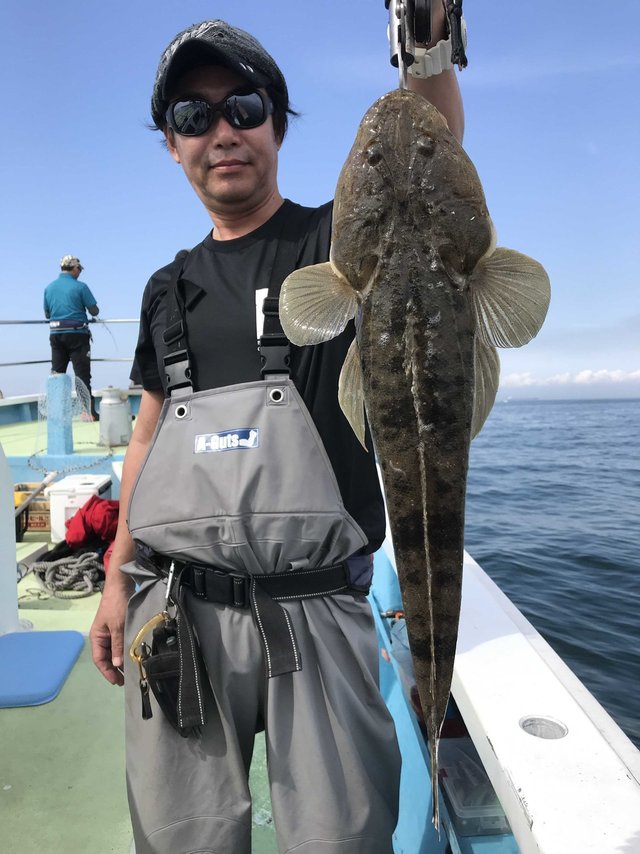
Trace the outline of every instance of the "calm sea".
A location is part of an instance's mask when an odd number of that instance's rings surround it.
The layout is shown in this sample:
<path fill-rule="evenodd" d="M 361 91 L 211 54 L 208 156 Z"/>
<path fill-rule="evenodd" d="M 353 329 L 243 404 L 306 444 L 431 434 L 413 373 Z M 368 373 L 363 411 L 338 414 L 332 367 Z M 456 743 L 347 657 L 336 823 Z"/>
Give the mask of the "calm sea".
<path fill-rule="evenodd" d="M 467 510 L 466 548 L 593 693 L 639 748 L 640 742 L 640 400 L 593 400 L 585 401 L 513 401 L 497 403 L 472 447 Z"/>

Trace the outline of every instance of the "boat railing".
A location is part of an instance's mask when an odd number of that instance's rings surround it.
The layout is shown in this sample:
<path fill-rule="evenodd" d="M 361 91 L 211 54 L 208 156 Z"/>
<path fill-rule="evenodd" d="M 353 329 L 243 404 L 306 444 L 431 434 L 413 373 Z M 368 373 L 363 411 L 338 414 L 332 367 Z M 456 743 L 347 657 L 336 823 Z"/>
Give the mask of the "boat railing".
<path fill-rule="evenodd" d="M 92 318 L 87 321 L 90 326 L 96 326 L 101 325 L 108 329 L 108 326 L 114 324 L 139 324 L 139 318 L 120 318 L 112 319 Z M 0 326 L 48 325 L 49 321 L 45 319 L 24 319 L 20 320 L 0 320 Z M 0 368 L 4 368 L 43 364 L 50 364 L 50 358 L 45 359 L 25 360 L 26 359 L 8 362 L 0 362 Z M 91 362 L 133 362 L 133 352 L 131 356 L 121 357 L 111 357 L 91 356 Z"/>

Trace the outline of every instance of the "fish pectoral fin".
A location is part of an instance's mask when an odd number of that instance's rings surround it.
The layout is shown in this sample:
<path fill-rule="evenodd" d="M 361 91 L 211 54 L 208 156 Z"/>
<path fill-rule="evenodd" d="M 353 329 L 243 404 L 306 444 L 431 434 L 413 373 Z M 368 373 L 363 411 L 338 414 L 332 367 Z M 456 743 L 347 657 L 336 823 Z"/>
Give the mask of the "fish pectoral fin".
<path fill-rule="evenodd" d="M 469 285 L 474 307 L 477 333 L 485 344 L 500 347 L 518 347 L 527 343 L 539 332 L 546 315 L 550 300 L 550 284 L 548 276 L 541 264 L 528 256 L 499 246 L 491 253 L 482 257 L 470 278 Z"/>
<path fill-rule="evenodd" d="M 338 397 L 341 408 L 359 441 L 366 450 L 365 433 L 364 382 L 357 339 L 353 339 L 345 358 L 339 378 Z"/>
<path fill-rule="evenodd" d="M 474 404 L 472 417 L 471 434 L 472 440 L 479 433 L 486 419 L 494 404 L 499 384 L 500 366 L 499 357 L 495 347 L 484 344 L 476 334 L 474 345 L 475 386 L 474 393 Z"/>
<path fill-rule="evenodd" d="M 301 346 L 318 344 L 335 337 L 343 331 L 347 323 L 355 314 L 357 303 L 355 292 L 344 278 L 337 273 L 330 261 L 296 270 L 285 279 L 280 292 L 279 309 L 280 321 L 286 336 L 293 344 Z"/>

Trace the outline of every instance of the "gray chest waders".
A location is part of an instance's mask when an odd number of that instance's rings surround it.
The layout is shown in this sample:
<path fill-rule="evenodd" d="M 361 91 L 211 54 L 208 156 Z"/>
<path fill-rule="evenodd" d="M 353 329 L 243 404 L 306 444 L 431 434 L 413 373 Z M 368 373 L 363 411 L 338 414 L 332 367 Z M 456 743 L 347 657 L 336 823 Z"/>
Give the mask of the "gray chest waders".
<path fill-rule="evenodd" d="M 311 416 L 288 374 L 289 346 L 278 322 L 277 301 L 280 283 L 296 264 L 297 244 L 280 240 L 272 272 L 269 295 L 265 301 L 265 328 L 260 340 L 263 380 L 196 392 L 191 384 L 184 306 L 180 299 L 179 272 L 168 292 L 168 323 L 164 341 L 173 349 L 165 359 L 169 396 L 164 402 L 156 432 L 131 494 L 128 525 L 137 547 L 136 560 L 165 578 L 173 570 L 176 582 L 167 591 L 177 609 L 177 643 L 179 655 L 178 730 L 199 726 L 205 723 L 194 638 L 183 608 L 184 587 L 196 597 L 237 607 L 250 607 L 262 644 L 269 678 L 303 668 L 289 616 L 277 602 L 345 592 L 350 586 L 345 560 L 367 544 L 366 536 L 344 508 L 335 475 Z"/>

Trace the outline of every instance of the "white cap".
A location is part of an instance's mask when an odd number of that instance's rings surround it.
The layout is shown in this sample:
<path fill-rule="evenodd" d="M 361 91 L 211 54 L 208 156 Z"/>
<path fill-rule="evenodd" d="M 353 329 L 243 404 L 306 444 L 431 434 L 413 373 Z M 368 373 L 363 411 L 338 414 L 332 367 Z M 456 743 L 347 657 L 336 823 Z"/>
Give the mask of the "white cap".
<path fill-rule="evenodd" d="M 82 270 L 83 268 L 80 261 L 76 256 L 70 255 L 64 255 L 60 262 L 61 269 L 66 270 L 72 269 L 78 267 Z"/>

